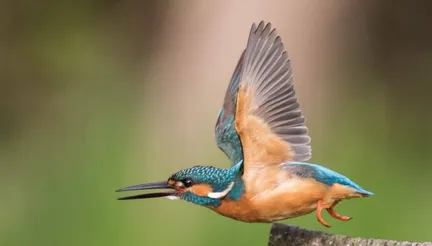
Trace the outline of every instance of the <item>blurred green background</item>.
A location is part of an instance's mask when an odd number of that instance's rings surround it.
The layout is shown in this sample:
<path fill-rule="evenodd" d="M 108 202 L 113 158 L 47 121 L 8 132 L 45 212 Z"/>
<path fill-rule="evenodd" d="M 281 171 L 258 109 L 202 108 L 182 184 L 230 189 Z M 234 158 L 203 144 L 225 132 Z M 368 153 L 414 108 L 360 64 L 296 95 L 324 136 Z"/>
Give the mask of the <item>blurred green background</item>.
<path fill-rule="evenodd" d="M 345 175 L 377 194 L 372 198 L 348 201 L 337 207 L 340 213 L 355 218 L 346 223 L 324 217 L 333 227 L 329 230 L 318 223 L 314 215 L 283 221 L 289 224 L 347 235 L 417 241 L 432 240 L 432 191 L 432 142 L 431 82 L 432 76 L 432 18 L 430 1 L 327 1 L 323 3 L 308 1 L 111 1 L 25 1 L 0 1 L 0 214 L 0 245 L 9 245 L 266 245 L 271 225 L 242 223 L 222 217 L 207 209 L 184 202 L 161 199 L 134 201 L 118 201 L 115 189 L 134 184 L 164 180 L 178 170 L 195 165 L 229 166 L 228 160 L 214 145 L 214 125 L 232 72 L 245 45 L 251 24 L 262 20 L 271 21 L 278 30 L 293 61 L 297 92 L 310 128 L 314 153 L 312 162 L 324 165 Z"/>

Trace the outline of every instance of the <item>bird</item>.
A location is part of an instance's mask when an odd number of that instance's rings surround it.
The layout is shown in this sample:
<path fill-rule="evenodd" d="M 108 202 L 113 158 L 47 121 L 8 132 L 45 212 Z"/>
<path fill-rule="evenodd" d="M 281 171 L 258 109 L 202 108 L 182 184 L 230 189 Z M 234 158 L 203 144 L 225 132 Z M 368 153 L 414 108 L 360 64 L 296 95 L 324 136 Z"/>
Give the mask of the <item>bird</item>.
<path fill-rule="evenodd" d="M 323 166 L 306 162 L 311 158 L 311 151 L 309 131 L 295 91 L 291 61 L 276 30 L 269 23 L 262 22 L 252 24 L 245 50 L 242 53 L 229 83 L 215 127 L 216 145 L 224 152 L 231 162 L 231 166 L 227 168 L 200 165 L 178 171 L 172 175 L 165 181 L 135 185 L 117 190 L 118 192 L 157 189 L 164 189 L 165 191 L 141 194 L 117 198 L 121 200 L 143 199 L 165 197 L 171 199 L 181 199 L 210 209 L 221 215 L 239 221 L 269 223 L 309 214 L 315 211 L 317 220 L 326 227 L 331 227 L 322 217 L 322 211 L 326 210 L 333 218 L 347 222 L 351 217 L 339 215 L 335 210 L 335 206 L 344 199 L 368 197 L 374 194 L 364 189 L 348 178 Z"/>

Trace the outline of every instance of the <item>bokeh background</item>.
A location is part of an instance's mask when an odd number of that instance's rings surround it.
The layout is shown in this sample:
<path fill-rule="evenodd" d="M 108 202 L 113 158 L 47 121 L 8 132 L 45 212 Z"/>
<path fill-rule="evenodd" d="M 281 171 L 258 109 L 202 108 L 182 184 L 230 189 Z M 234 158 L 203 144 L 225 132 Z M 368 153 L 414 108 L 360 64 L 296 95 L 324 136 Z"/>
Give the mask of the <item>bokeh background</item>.
<path fill-rule="evenodd" d="M 313 214 L 283 222 L 308 228 L 356 236 L 419 241 L 432 240 L 432 162 L 432 96 L 432 18 L 430 1 L 227 1 L 212 0 L 206 1 L 3 1 L 0 7 L 0 245 L 7 245 L 234 245 L 266 245 L 271 225 L 242 223 L 224 218 L 207 209 L 181 201 L 172 202 L 165 199 L 118 201 L 114 189 L 140 183 L 164 180 L 178 170 L 195 165 L 229 166 L 228 161 L 214 144 L 214 126 L 231 74 L 246 43 L 250 25 L 261 20 L 271 21 L 277 29 L 293 62 L 297 92 L 311 132 L 313 148 L 312 162 L 324 165 L 348 176 L 377 195 L 371 198 L 345 202 L 338 207 L 340 213 L 353 216 L 355 220 L 345 223 L 324 216 L 333 226 L 330 230 L 320 225 Z"/>

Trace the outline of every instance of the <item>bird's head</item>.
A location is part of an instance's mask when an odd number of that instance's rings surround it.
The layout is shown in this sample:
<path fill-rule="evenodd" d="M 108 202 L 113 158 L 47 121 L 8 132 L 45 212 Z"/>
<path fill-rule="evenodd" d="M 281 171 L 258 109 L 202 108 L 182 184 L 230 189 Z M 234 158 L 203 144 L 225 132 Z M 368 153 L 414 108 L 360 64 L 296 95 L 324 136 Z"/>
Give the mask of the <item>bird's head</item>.
<path fill-rule="evenodd" d="M 141 199 L 162 197 L 166 197 L 170 199 L 181 199 L 200 205 L 218 207 L 224 198 L 228 197 L 235 200 L 238 200 L 243 192 L 244 188 L 243 182 L 241 178 L 242 172 L 242 164 L 240 163 L 229 169 L 223 169 L 210 166 L 197 166 L 182 170 L 174 174 L 166 181 L 136 185 L 116 190 L 119 191 L 144 190 L 153 189 L 168 189 L 171 191 L 165 192 L 159 192 L 142 194 L 119 198 L 119 200 Z"/>

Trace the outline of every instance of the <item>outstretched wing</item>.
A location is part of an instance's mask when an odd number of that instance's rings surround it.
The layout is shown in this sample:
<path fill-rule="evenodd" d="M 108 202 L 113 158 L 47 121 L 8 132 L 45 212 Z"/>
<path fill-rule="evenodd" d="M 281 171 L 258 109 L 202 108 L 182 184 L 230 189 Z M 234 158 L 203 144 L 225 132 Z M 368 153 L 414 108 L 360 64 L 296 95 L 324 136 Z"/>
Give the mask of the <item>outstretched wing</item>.
<path fill-rule="evenodd" d="M 279 164 L 286 161 L 307 161 L 311 156 L 310 139 L 303 115 L 299 107 L 293 84 L 293 75 L 289 58 L 279 37 L 274 28 L 272 31 L 270 23 L 266 25 L 262 21 L 258 26 L 254 24 L 251 29 L 247 46 L 238 64 L 226 94 L 224 104 L 218 119 L 216 127 L 217 142 L 219 147 L 226 153 L 234 164 L 243 159 L 246 168 L 253 164 Z"/>
<path fill-rule="evenodd" d="M 310 138 L 308 134 L 308 129 L 305 125 L 305 119 L 299 107 L 293 83 L 293 74 L 290 60 L 284 48 L 282 41 L 270 24 L 265 25 L 262 21 L 258 26 L 253 25 L 250 34 L 247 46 L 245 51 L 240 75 L 241 79 L 237 97 L 235 127 L 242 143 L 245 166 L 252 164 L 279 164 L 285 161 L 307 161 L 311 156 Z"/>
<path fill-rule="evenodd" d="M 240 74 L 242 70 L 243 60 L 244 56 L 244 52 L 243 52 L 236 67 L 225 95 L 223 106 L 220 112 L 216 123 L 215 132 L 216 138 L 216 142 L 218 146 L 228 157 L 231 161 L 232 165 L 234 165 L 243 159 L 243 153 L 241 143 L 238 135 L 234 125 L 235 112 L 236 110 L 237 95 L 240 83 Z"/>

